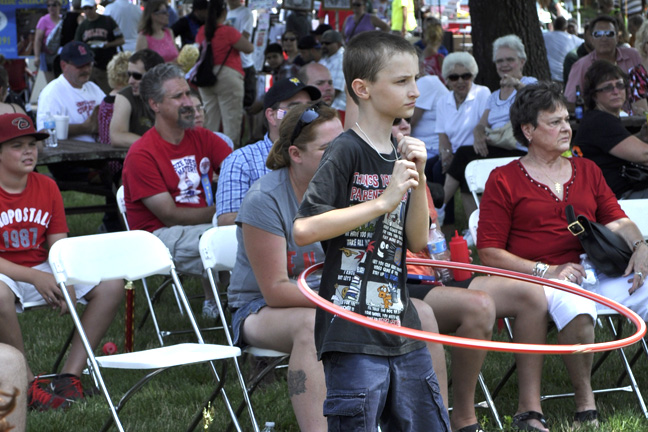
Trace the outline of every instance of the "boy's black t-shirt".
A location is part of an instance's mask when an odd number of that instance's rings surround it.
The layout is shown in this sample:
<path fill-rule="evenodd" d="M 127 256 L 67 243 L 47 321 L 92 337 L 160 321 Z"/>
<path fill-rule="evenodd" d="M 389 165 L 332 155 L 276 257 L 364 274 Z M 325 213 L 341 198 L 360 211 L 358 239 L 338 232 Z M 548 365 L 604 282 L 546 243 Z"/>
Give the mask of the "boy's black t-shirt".
<path fill-rule="evenodd" d="M 408 194 L 395 210 L 353 230 L 323 243 L 326 255 L 319 295 L 347 309 L 372 318 L 410 328 L 420 329 L 420 321 L 406 289 L 405 240 L 404 225 Z M 321 163 L 304 196 L 297 217 L 313 216 L 335 209 L 346 208 L 378 197 L 388 185 L 395 164 L 384 160 L 351 129 L 334 140 L 324 153 Z M 401 355 L 425 347 L 423 342 L 371 329 L 332 315 L 319 308 L 316 314 L 315 339 L 319 357 L 325 352 L 339 352 L 389 356 Z M 386 159 L 396 159 L 393 153 Z"/>

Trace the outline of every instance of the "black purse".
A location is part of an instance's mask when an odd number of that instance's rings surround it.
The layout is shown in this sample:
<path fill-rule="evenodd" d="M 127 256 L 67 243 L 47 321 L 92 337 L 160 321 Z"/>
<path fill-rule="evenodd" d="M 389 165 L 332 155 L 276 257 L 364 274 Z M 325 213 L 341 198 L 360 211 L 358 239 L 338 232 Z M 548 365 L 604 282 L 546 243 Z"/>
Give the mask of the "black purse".
<path fill-rule="evenodd" d="M 578 238 L 589 259 L 594 265 L 597 270 L 611 277 L 616 277 L 620 276 L 624 273 L 632 254 L 632 250 L 622 238 L 603 225 L 595 222 L 590 221 L 587 217 L 580 215 L 576 218 L 572 204 L 568 205 L 565 210 L 569 231 Z"/>
<path fill-rule="evenodd" d="M 648 188 L 648 167 L 637 163 L 629 162 L 631 163 L 626 164 L 621 167 L 621 176 L 629 182 L 632 190 L 642 190 Z"/>

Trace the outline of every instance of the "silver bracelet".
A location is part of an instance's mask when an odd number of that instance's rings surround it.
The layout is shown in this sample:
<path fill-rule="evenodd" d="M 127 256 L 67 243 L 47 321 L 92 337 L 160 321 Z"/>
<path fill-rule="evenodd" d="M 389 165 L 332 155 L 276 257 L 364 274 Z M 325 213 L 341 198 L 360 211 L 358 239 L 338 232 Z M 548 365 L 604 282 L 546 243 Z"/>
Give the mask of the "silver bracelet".
<path fill-rule="evenodd" d="M 535 266 L 534 267 L 532 275 L 534 276 L 543 278 L 550 266 L 546 264 L 541 262 L 536 262 Z"/>
<path fill-rule="evenodd" d="M 633 252 L 635 252 L 639 245 L 643 244 L 647 246 L 648 246 L 648 242 L 646 242 L 646 240 L 640 240 L 633 243 Z"/>

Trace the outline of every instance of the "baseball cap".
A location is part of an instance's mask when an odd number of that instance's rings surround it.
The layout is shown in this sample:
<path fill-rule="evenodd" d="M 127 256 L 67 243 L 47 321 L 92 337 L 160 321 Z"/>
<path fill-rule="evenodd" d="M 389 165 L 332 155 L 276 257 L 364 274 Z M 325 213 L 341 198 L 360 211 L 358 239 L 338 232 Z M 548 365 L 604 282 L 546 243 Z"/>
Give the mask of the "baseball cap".
<path fill-rule="evenodd" d="M 264 98 L 264 109 L 270 108 L 277 103 L 289 99 L 301 91 L 306 91 L 312 100 L 317 100 L 321 98 L 321 92 L 316 87 L 303 84 L 298 78 L 294 77 L 290 78 L 285 78 L 278 81 L 269 89 Z"/>
<path fill-rule="evenodd" d="M 48 133 L 38 133 L 35 129 L 31 119 L 27 115 L 18 113 L 12 113 L 10 114 L 6 114 L 0 115 L 0 130 L 2 130 L 2 134 L 0 139 L 2 143 L 6 142 L 19 137 L 26 136 L 32 136 L 36 138 L 36 140 L 43 140 L 50 136 Z"/>
<path fill-rule="evenodd" d="M 75 66 L 82 66 L 94 61 L 94 54 L 88 45 L 79 41 L 69 41 L 62 49 L 60 56 L 61 61 L 72 64 Z"/>
<path fill-rule="evenodd" d="M 316 40 L 314 36 L 308 35 L 301 38 L 298 43 L 298 49 L 310 49 L 314 48 L 317 49 L 321 48 L 321 44 Z"/>
<path fill-rule="evenodd" d="M 314 35 L 321 35 L 328 30 L 332 30 L 332 28 L 330 25 L 326 24 L 320 24 L 315 30 L 311 32 Z"/>
<path fill-rule="evenodd" d="M 96 4 L 94 0 L 82 0 L 81 3 L 81 8 L 88 7 L 96 7 Z"/>
<path fill-rule="evenodd" d="M 322 42 L 329 42 L 327 43 L 333 42 L 342 43 L 342 36 L 340 32 L 333 30 L 328 30 L 322 34 L 321 39 Z"/>

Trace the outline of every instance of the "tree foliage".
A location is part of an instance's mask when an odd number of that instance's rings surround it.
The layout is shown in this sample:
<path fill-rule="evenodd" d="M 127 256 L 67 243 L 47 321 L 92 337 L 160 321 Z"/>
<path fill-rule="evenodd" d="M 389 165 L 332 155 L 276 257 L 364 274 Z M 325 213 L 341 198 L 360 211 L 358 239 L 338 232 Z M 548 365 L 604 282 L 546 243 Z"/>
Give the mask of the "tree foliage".
<path fill-rule="evenodd" d="M 499 37 L 510 34 L 515 34 L 521 38 L 526 49 L 527 59 L 523 72 L 527 76 L 532 76 L 541 80 L 550 79 L 550 74 L 545 47 L 540 24 L 537 13 L 535 0 L 469 0 L 472 29 L 473 54 L 479 67 L 479 72 L 476 82 L 487 86 L 492 90 L 498 89 L 500 80 L 493 62 L 492 43 Z"/>

